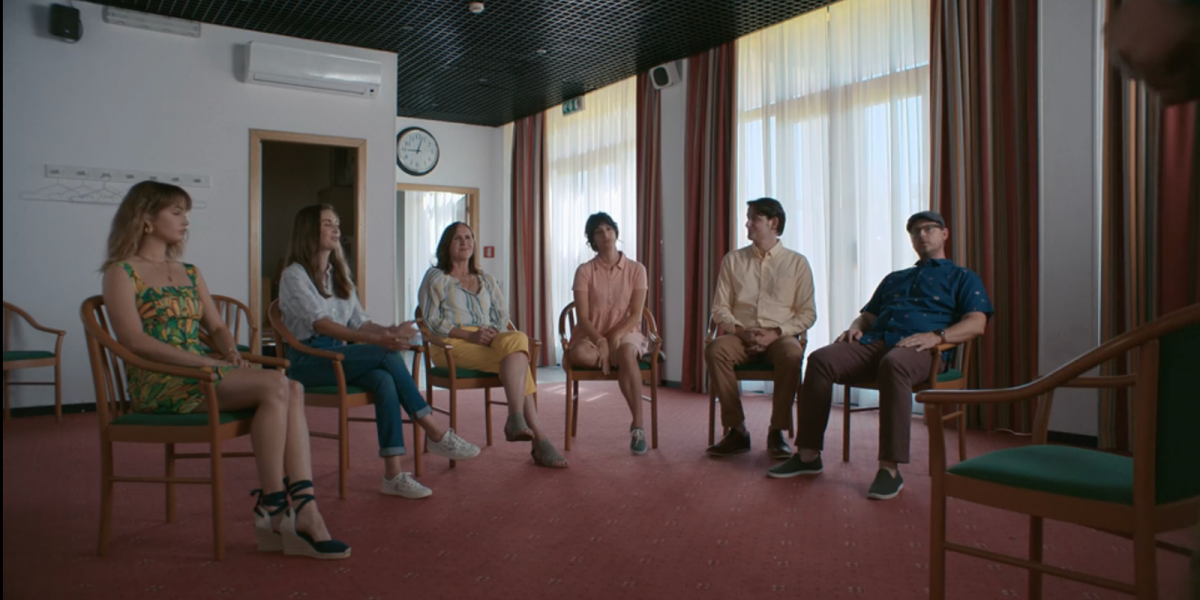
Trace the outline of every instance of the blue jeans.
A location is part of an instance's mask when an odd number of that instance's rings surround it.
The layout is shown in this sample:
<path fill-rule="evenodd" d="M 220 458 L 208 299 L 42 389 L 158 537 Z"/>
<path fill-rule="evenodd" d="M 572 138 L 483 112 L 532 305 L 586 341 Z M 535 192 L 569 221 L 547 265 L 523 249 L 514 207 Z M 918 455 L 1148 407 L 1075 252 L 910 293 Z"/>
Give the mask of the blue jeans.
<path fill-rule="evenodd" d="M 429 414 L 433 411 L 422 398 L 400 353 L 370 344 L 347 344 L 334 338 L 319 335 L 302 342 L 310 347 L 335 351 L 344 355 L 342 365 L 347 385 L 353 385 L 373 394 L 380 456 L 405 455 L 401 406 L 415 421 Z M 307 387 L 336 385 L 336 376 L 331 360 L 308 355 L 288 348 L 286 358 L 292 363 L 287 375 Z"/>

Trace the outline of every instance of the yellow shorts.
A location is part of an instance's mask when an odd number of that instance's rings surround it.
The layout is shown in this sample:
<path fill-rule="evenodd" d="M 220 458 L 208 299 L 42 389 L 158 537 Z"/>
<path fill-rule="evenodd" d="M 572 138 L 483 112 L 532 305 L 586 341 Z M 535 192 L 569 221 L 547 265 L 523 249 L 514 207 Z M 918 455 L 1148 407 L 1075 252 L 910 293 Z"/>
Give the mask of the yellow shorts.
<path fill-rule="evenodd" d="M 449 340 L 453 347 L 452 352 L 456 367 L 483 371 L 491 373 L 499 373 L 501 360 L 517 351 L 529 354 L 529 344 L 527 335 L 519 331 L 504 331 L 496 334 L 490 346 L 484 346 L 460 339 Z M 436 366 L 443 368 L 448 367 L 444 351 L 436 346 L 430 344 L 430 358 Z M 531 369 L 526 372 L 525 395 L 534 394 L 537 390 Z M 476 331 L 479 327 L 460 327 L 467 331 Z"/>

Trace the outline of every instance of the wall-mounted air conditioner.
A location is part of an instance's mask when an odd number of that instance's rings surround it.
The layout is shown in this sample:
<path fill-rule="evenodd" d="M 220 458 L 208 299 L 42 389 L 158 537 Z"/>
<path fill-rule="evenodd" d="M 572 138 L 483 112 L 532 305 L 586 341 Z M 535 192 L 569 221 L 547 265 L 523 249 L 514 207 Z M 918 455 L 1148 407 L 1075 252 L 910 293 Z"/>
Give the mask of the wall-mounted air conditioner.
<path fill-rule="evenodd" d="M 371 98 L 377 96 L 382 80 L 382 64 L 375 61 L 258 42 L 249 42 L 245 52 L 245 82 Z"/>

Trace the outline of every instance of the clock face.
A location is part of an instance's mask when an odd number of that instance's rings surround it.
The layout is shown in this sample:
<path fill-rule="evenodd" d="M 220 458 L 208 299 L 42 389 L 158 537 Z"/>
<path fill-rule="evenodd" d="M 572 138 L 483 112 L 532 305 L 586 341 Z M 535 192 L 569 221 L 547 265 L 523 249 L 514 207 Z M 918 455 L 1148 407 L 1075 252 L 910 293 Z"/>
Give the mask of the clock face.
<path fill-rule="evenodd" d="M 438 144 L 432 135 L 427 131 L 418 127 L 409 127 L 401 131 L 397 136 L 396 148 L 397 152 L 397 164 L 405 172 L 411 175 L 418 176 L 426 175 L 436 167 L 440 156 Z"/>

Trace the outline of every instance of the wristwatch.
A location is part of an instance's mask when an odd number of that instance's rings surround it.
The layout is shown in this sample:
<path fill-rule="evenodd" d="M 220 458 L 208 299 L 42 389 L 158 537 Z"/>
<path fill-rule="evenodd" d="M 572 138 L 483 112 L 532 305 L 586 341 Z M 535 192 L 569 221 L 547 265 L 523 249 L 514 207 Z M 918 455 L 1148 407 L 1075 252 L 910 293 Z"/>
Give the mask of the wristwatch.
<path fill-rule="evenodd" d="M 946 343 L 945 329 L 938 329 L 933 331 L 934 334 L 938 335 L 941 340 L 942 343 Z"/>

